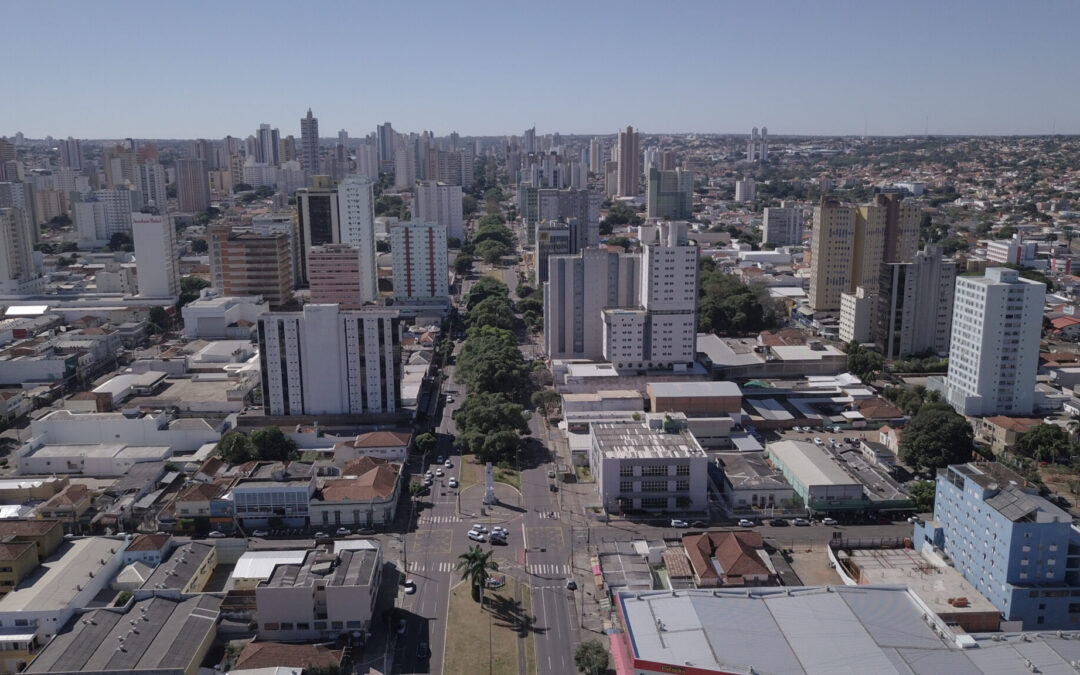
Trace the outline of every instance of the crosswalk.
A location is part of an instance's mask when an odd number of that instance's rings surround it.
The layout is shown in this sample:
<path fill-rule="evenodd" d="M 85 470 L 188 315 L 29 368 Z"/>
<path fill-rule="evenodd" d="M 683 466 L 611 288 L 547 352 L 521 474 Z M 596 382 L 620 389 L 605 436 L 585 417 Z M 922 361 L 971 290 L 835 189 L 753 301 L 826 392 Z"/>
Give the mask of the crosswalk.
<path fill-rule="evenodd" d="M 569 565 L 551 564 L 531 564 L 527 566 L 530 574 L 542 576 L 550 576 L 565 575 L 569 574 Z"/>
<path fill-rule="evenodd" d="M 541 512 L 538 516 L 542 519 L 559 519 L 560 515 L 558 511 L 553 512 Z"/>
<path fill-rule="evenodd" d="M 418 524 L 429 524 L 452 523 L 463 522 L 462 518 L 458 516 L 421 516 L 418 520 Z"/>
<path fill-rule="evenodd" d="M 446 573 L 455 571 L 456 563 L 451 561 L 434 562 L 425 564 L 423 561 L 409 561 L 407 564 L 407 572 L 439 572 Z"/>

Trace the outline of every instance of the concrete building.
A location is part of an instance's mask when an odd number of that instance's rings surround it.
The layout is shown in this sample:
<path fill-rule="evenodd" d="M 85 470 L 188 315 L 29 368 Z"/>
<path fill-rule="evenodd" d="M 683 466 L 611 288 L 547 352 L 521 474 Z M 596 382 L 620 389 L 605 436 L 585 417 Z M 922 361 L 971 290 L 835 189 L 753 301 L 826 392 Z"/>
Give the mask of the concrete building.
<path fill-rule="evenodd" d="M 753 178 L 748 177 L 735 181 L 735 193 L 734 198 L 736 202 L 751 202 L 756 200 L 756 184 Z"/>
<path fill-rule="evenodd" d="M 882 263 L 911 261 L 917 250 L 921 210 L 918 204 L 901 201 L 904 195 L 897 193 L 877 194 L 874 203 L 856 206 L 843 204 L 834 196 L 824 196 L 814 212 L 809 303 L 815 313 L 834 314 L 840 310 L 840 293 L 854 293 L 856 286 L 864 286 L 871 296 L 877 295 Z"/>
<path fill-rule="evenodd" d="M 82 164 L 81 141 L 68 136 L 67 140 L 61 140 L 58 142 L 60 151 L 60 167 L 78 170 L 82 170 Z"/>
<path fill-rule="evenodd" d="M 1001 264 L 1013 264 L 1023 266 L 1029 266 L 1035 261 L 1038 250 L 1038 242 L 1034 241 L 1024 242 L 1021 234 L 1014 234 L 1009 240 L 995 240 L 988 243 L 986 250 L 986 257 L 989 261 Z"/>
<path fill-rule="evenodd" d="M 285 233 L 262 235 L 235 229 L 229 224 L 220 224 L 209 227 L 208 235 L 213 287 L 226 296 L 262 296 L 273 308 L 291 302 L 294 276 L 291 252 L 293 245 L 290 236 Z"/>
<path fill-rule="evenodd" d="M 569 223 L 554 221 L 541 221 L 534 227 L 535 232 L 532 238 L 535 244 L 534 259 L 536 278 L 541 285 L 549 281 L 549 261 L 552 256 L 569 255 L 577 252 L 575 244 L 579 227 L 577 222 Z"/>
<path fill-rule="evenodd" d="M 176 231 L 168 219 L 155 213 L 140 213 L 132 213 L 132 231 L 135 251 L 139 293 L 141 297 L 170 299 L 173 303 L 180 293 L 180 277 L 177 256 Z"/>
<path fill-rule="evenodd" d="M 389 527 L 393 522 L 400 493 L 402 464 L 367 456 L 346 463 L 342 469 L 342 477 L 324 479 L 310 501 L 310 518 L 313 526 L 322 528 L 328 532 L 344 527 L 351 530 Z"/>
<path fill-rule="evenodd" d="M 253 337 L 258 317 L 269 309 L 268 304 L 258 296 L 223 296 L 212 289 L 203 289 L 200 298 L 185 305 L 181 310 L 184 323 L 184 334 L 187 339 L 243 339 Z"/>
<path fill-rule="evenodd" d="M 262 640 L 295 641 L 333 640 L 344 634 L 370 631 L 382 573 L 382 552 L 378 542 L 371 540 L 340 542 L 348 545 L 332 552 L 318 549 L 309 551 L 301 564 L 281 564 L 276 566 L 268 579 L 258 584 L 255 590 L 258 636 Z"/>
<path fill-rule="evenodd" d="M 947 376 L 940 385 L 946 400 L 962 415 L 981 416 L 999 414 L 1021 416 L 1031 414 L 1035 404 L 1035 386 L 1045 291 L 1045 284 L 1021 278 L 1016 270 L 1005 268 L 988 268 L 983 277 L 960 277 L 956 279 Z M 938 380 L 931 380 L 930 386 L 935 387 Z"/>
<path fill-rule="evenodd" d="M 94 191 L 88 196 L 72 203 L 72 210 L 79 241 L 79 246 L 85 248 L 97 248 L 107 245 L 114 234 L 131 232 L 131 214 L 140 210 L 142 206 L 142 193 L 124 188 Z"/>
<path fill-rule="evenodd" d="M 667 431 L 663 427 L 664 418 L 658 417 L 644 422 L 595 422 L 590 425 L 589 465 L 596 479 L 598 495 L 604 508 L 610 512 L 642 511 L 657 512 L 693 512 L 707 510 L 707 455 L 691 432 L 673 425 Z"/>
<path fill-rule="evenodd" d="M 816 444 L 800 441 L 781 441 L 767 444 L 768 456 L 808 509 L 825 510 L 860 504 L 864 501 L 864 489 L 862 483 L 849 475 Z"/>
<path fill-rule="evenodd" d="M 762 243 L 772 243 L 778 247 L 785 246 L 801 245 L 804 227 L 802 210 L 795 202 L 783 201 L 781 207 L 765 207 L 764 212 L 764 219 L 762 237 Z"/>
<path fill-rule="evenodd" d="M 639 193 L 641 162 L 641 157 L 639 139 L 639 132 L 635 131 L 629 125 L 625 131 L 620 131 L 618 136 L 617 159 L 618 186 L 617 195 L 621 197 L 636 197 Z"/>
<path fill-rule="evenodd" d="M 680 169 L 665 171 L 651 167 L 648 171 L 648 188 L 647 217 L 674 220 L 688 220 L 693 217 L 692 204 L 694 185 L 694 173 Z"/>
<path fill-rule="evenodd" d="M 176 161 L 177 200 L 179 210 L 183 212 L 205 212 L 210 206 L 209 184 L 205 159 L 183 158 Z"/>
<path fill-rule="evenodd" d="M 301 268 L 301 278 L 303 283 L 308 282 L 308 257 L 312 248 L 340 242 L 338 193 L 328 176 L 313 176 L 311 187 L 298 190 L 296 194 L 297 204 L 298 228 L 301 246 L 304 252 Z"/>
<path fill-rule="evenodd" d="M 897 359 L 930 351 L 940 354 L 948 354 L 952 321 L 956 263 L 942 257 L 940 248 L 929 243 L 925 250 L 915 255 L 911 262 L 886 263 L 882 267 L 872 341 L 878 345 L 886 359 Z"/>
<path fill-rule="evenodd" d="M 307 115 L 300 120 L 301 132 L 301 163 L 307 175 L 321 175 L 320 164 L 319 135 L 318 118 L 314 117 L 309 107 Z"/>
<path fill-rule="evenodd" d="M 13 295 L 36 294 L 43 290 L 44 284 L 40 274 L 36 270 L 33 259 L 32 227 L 27 218 L 24 210 L 16 208 L 0 208 L 0 295 Z"/>
<path fill-rule="evenodd" d="M 654 412 L 680 412 L 689 416 L 700 415 L 731 415 L 740 413 L 742 396 L 738 385 L 731 382 L 713 381 L 711 382 L 652 382 L 647 385 L 647 392 L 650 403 L 650 410 Z"/>
<path fill-rule="evenodd" d="M 875 301 L 864 286 L 858 286 L 853 293 L 841 292 L 840 310 L 839 339 L 845 343 L 856 342 L 861 344 L 871 342 L 873 338 L 874 317 Z"/>
<path fill-rule="evenodd" d="M 337 242 L 358 247 L 361 261 L 361 276 L 360 299 L 364 302 L 372 302 L 378 299 L 377 268 L 376 262 L 373 182 L 369 178 L 356 175 L 349 175 L 338 186 L 338 200 L 339 236 Z"/>
<path fill-rule="evenodd" d="M 358 247 L 342 244 L 329 244 L 311 248 L 308 257 L 308 272 L 311 303 L 318 304 L 336 303 L 344 310 L 356 310 L 363 307 L 364 303 L 361 299 L 361 266 L 360 251 Z"/>
<path fill-rule="evenodd" d="M 263 377 L 263 406 L 268 415 L 327 415 L 396 412 L 400 407 L 400 393 L 398 385 L 401 369 L 400 335 L 397 310 L 371 307 L 358 311 L 341 311 L 337 305 L 321 305 L 307 304 L 300 313 L 268 313 L 259 319 L 260 358 Z"/>
<path fill-rule="evenodd" d="M 447 237 L 463 240 L 464 236 L 462 189 L 460 185 L 450 185 L 427 179 L 416 184 L 413 205 L 414 220 L 421 222 L 437 223 L 445 227 Z"/>
<path fill-rule="evenodd" d="M 1073 524 L 1070 515 L 1039 495 L 1036 488 L 1010 469 L 994 462 L 972 462 L 938 470 L 933 519 L 917 524 L 913 536 L 916 548 L 950 558 L 956 569 L 1002 612 L 1005 620 L 1021 622 L 1025 630 L 1075 629 L 1080 612 L 1073 593 L 1080 594 L 1080 532 Z"/>
<path fill-rule="evenodd" d="M 137 185 L 142 197 L 143 205 L 154 205 L 160 212 L 165 213 L 168 205 L 167 188 L 168 183 L 166 170 L 161 164 L 155 161 L 150 161 L 137 164 Z"/>
<path fill-rule="evenodd" d="M 390 237 L 393 272 L 394 298 L 399 301 L 425 301 L 447 299 L 449 295 L 449 281 L 447 235 L 447 228 L 442 224 L 426 222 L 402 222 L 390 227 Z"/>
<path fill-rule="evenodd" d="M 601 194 L 583 189 L 570 188 L 568 189 L 540 189 L 536 191 L 536 222 L 553 221 L 576 222 L 578 227 L 572 242 L 572 255 L 585 248 L 599 246 L 599 212 L 603 198 Z"/>

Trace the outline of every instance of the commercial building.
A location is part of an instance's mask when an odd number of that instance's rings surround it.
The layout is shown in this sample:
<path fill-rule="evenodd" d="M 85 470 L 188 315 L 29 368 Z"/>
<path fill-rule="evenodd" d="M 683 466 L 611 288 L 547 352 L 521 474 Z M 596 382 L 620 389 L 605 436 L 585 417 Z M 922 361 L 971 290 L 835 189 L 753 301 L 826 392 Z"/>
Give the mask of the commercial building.
<path fill-rule="evenodd" d="M 173 455 L 168 445 L 143 446 L 114 443 L 39 444 L 31 441 L 18 451 L 17 462 L 17 473 L 25 475 L 76 474 L 98 477 L 112 477 L 125 475 L 133 465 L 144 462 L 163 462 Z"/>
<path fill-rule="evenodd" d="M 210 204 L 209 184 L 205 159 L 183 158 L 176 161 L 177 191 L 178 207 L 181 212 L 204 212 L 209 208 Z"/>
<path fill-rule="evenodd" d="M 0 295 L 14 295 L 35 294 L 41 292 L 44 286 L 41 275 L 37 273 L 33 261 L 33 246 L 31 229 L 37 229 L 28 221 L 25 210 L 16 208 L 0 208 Z"/>
<path fill-rule="evenodd" d="M 780 207 L 765 207 L 764 212 L 764 217 L 762 237 L 762 243 L 771 243 L 779 247 L 786 246 L 801 245 L 804 227 L 802 209 L 793 201 L 783 201 Z"/>
<path fill-rule="evenodd" d="M 826 510 L 864 503 L 864 488 L 862 483 L 848 474 L 822 449 L 815 444 L 801 441 L 781 441 L 767 444 L 768 456 L 780 471 L 807 508 Z"/>
<path fill-rule="evenodd" d="M 836 196 L 823 196 L 820 205 L 814 209 L 809 305 L 815 313 L 837 313 L 840 308 L 841 292 L 854 293 L 856 286 L 865 286 L 870 296 L 877 295 L 882 263 L 911 261 L 917 250 L 921 210 L 918 204 L 902 201 L 904 195 L 897 193 L 883 193 L 875 196 L 874 203 L 856 206 L 842 203 Z"/>
<path fill-rule="evenodd" d="M 365 633 L 371 629 L 373 609 L 377 598 L 382 570 L 382 551 L 377 541 L 342 541 L 334 551 L 318 550 L 309 551 L 301 564 L 282 564 L 275 567 L 270 577 L 255 588 L 258 635 L 262 640 L 296 641 L 332 640 L 343 634 L 355 632 Z"/>
<path fill-rule="evenodd" d="M 917 524 L 912 537 L 918 549 L 949 558 L 955 568 L 1001 611 L 1006 621 L 1022 622 L 1024 630 L 1072 629 L 1080 623 L 1080 605 L 1075 598 L 1080 595 L 1080 531 L 1073 524 L 1069 514 L 1039 495 L 1037 489 L 1013 471 L 995 462 L 973 462 L 938 470 L 937 476 L 933 519 Z"/>
<path fill-rule="evenodd" d="M 639 138 L 639 132 L 635 131 L 629 125 L 625 131 L 620 131 L 618 136 L 617 157 L 617 195 L 621 197 L 636 197 L 639 193 L 641 158 Z"/>
<path fill-rule="evenodd" d="M 202 592 L 216 569 L 218 562 L 218 554 L 216 545 L 191 541 L 174 548 L 168 557 L 157 566 L 142 587 L 143 591 L 160 591 L 169 590 L 176 591 L 183 595 Z"/>
<path fill-rule="evenodd" d="M 925 250 L 915 255 L 911 262 L 886 263 L 882 267 L 872 341 L 878 345 L 886 359 L 897 359 L 930 351 L 939 354 L 948 354 L 950 343 L 956 273 L 956 262 L 942 257 L 940 247 L 928 243 Z"/>
<path fill-rule="evenodd" d="M 589 465 L 596 479 L 598 495 L 604 508 L 610 512 L 642 511 L 655 512 L 695 512 L 707 509 L 707 455 L 692 433 L 662 416 L 655 415 L 643 422 L 595 422 L 590 425 Z"/>
<path fill-rule="evenodd" d="M 85 248 L 97 248 L 107 245 L 114 234 L 131 232 L 131 214 L 142 209 L 142 193 L 124 188 L 116 189 L 98 190 L 72 203 L 73 217 L 78 234 L 79 246 Z"/>
<path fill-rule="evenodd" d="M 402 464 L 368 456 L 356 459 L 344 465 L 341 478 L 325 478 L 311 499 L 309 515 L 312 525 L 328 531 L 343 527 L 354 529 L 383 528 L 393 523 L 400 494 Z"/>
<path fill-rule="evenodd" d="M 392 256 L 394 293 L 395 300 L 406 301 L 441 300 L 449 298 L 449 282 L 447 236 L 446 225 L 428 222 L 403 222 L 390 227 L 390 239 Z"/>
<path fill-rule="evenodd" d="M 218 289 L 224 296 L 261 296 L 273 307 L 278 307 L 291 301 L 293 285 L 292 241 L 286 233 L 262 235 L 235 229 L 228 223 L 210 226 L 208 233 L 213 288 Z"/>
<path fill-rule="evenodd" d="M 269 462 L 258 465 L 248 477 L 237 480 L 231 491 L 235 517 L 240 526 L 246 530 L 269 527 L 271 522 L 284 527 L 307 527 L 309 523 L 309 508 L 311 499 L 317 487 L 317 482 L 313 465 L 297 462 L 283 463 Z"/>
<path fill-rule="evenodd" d="M 307 115 L 300 120 L 301 132 L 301 163 L 307 175 L 317 175 L 321 173 L 320 168 L 319 134 L 318 119 L 314 117 L 309 107 Z"/>
<path fill-rule="evenodd" d="M 694 172 L 679 169 L 665 171 L 658 168 L 649 168 L 648 173 L 648 186 L 647 217 L 674 220 L 688 220 L 693 217 L 692 206 L 694 183 Z"/>
<path fill-rule="evenodd" d="M 255 328 L 259 316 L 269 310 L 268 304 L 259 296 L 224 296 L 211 288 L 202 290 L 199 298 L 183 306 L 181 311 L 184 322 L 184 336 L 188 339 L 205 339 L 220 340 L 249 339 L 254 336 Z"/>
<path fill-rule="evenodd" d="M 460 185 L 450 185 L 432 180 L 427 180 L 416 183 L 413 205 L 413 213 L 415 221 L 440 224 L 445 227 L 447 237 L 464 240 L 462 189 Z"/>
<path fill-rule="evenodd" d="M 1035 405 L 1035 385 L 1045 290 L 1044 284 L 1022 278 L 1017 271 L 1006 268 L 988 268 L 983 277 L 960 277 L 956 279 L 948 371 L 945 381 L 931 380 L 929 386 L 943 390 L 945 400 L 963 415 L 982 416 L 1000 414 L 1017 416 L 1030 415 Z"/>
<path fill-rule="evenodd" d="M 751 202 L 756 200 L 756 184 L 753 178 L 748 177 L 735 181 L 735 193 L 734 198 L 736 202 Z"/>
<path fill-rule="evenodd" d="M 356 246 L 359 250 L 361 263 L 360 298 L 361 302 L 372 302 L 378 299 L 378 291 L 375 240 L 373 181 L 370 178 L 356 175 L 349 175 L 338 186 L 338 202 L 339 236 L 337 242 Z"/>
<path fill-rule="evenodd" d="M 298 225 L 300 243 L 304 253 L 301 270 L 301 278 L 305 283 L 308 279 L 308 257 L 312 248 L 340 242 L 338 193 L 329 176 L 312 176 L 312 186 L 296 191 Z"/>
<path fill-rule="evenodd" d="M 739 387 L 734 382 L 713 381 L 709 382 L 652 382 L 647 385 L 647 392 L 650 402 L 650 410 L 654 412 L 681 412 L 688 416 L 701 415 L 723 415 L 738 414 L 741 409 L 742 396 Z"/>
<path fill-rule="evenodd" d="M 180 295 L 180 278 L 178 265 L 175 229 L 165 216 L 152 213 L 132 213 L 132 231 L 135 248 L 139 295 L 143 297 L 170 299 L 174 301 Z"/>
<path fill-rule="evenodd" d="M 343 311 L 336 305 L 307 304 L 300 313 L 268 313 L 259 318 L 260 359 L 263 378 L 263 406 L 267 413 L 273 415 L 310 415 L 384 413 L 397 411 L 401 406 L 398 382 L 401 370 L 400 334 L 397 310 L 372 307 L 356 311 Z"/>

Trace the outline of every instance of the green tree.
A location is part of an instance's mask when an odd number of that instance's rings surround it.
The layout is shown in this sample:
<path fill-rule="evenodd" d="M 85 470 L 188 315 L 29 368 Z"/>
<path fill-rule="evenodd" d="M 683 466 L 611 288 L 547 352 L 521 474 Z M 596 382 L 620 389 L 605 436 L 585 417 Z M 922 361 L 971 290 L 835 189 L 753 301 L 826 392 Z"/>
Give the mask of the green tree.
<path fill-rule="evenodd" d="M 458 354 L 455 380 L 466 385 L 472 399 L 472 394 L 492 392 L 505 394 L 509 396 L 515 395 L 525 387 L 530 372 L 513 334 L 508 330 L 490 326 L 470 329 L 464 346 Z"/>
<path fill-rule="evenodd" d="M 925 480 L 913 482 L 908 488 L 908 493 L 914 502 L 916 511 L 920 513 L 929 513 L 933 511 L 936 489 L 935 481 Z"/>
<path fill-rule="evenodd" d="M 474 260 L 473 256 L 463 253 L 455 257 L 454 266 L 455 271 L 458 276 L 465 276 L 471 272 Z"/>
<path fill-rule="evenodd" d="M 971 426 L 963 416 L 958 414 L 948 404 L 938 403 L 925 403 L 908 423 L 901 434 L 899 454 L 901 461 L 917 470 L 943 468 L 952 464 L 964 463 L 971 460 L 973 441 L 973 432 Z"/>
<path fill-rule="evenodd" d="M 471 546 L 466 552 L 459 555 L 455 570 L 461 572 L 461 580 L 470 582 L 473 600 L 481 603 L 483 590 L 490 571 L 498 570 L 498 563 L 493 559 L 494 551 L 490 550 L 486 552 L 479 546 Z"/>
<path fill-rule="evenodd" d="M 514 325 L 515 318 L 513 310 L 509 302 L 505 297 L 497 296 L 492 296 L 485 299 L 469 310 L 465 320 L 466 326 L 470 328 L 484 326 L 489 326 L 507 330 L 511 330 Z"/>
<path fill-rule="evenodd" d="M 149 309 L 148 321 L 154 333 L 162 333 L 168 330 L 171 325 L 171 318 L 167 311 L 162 306 L 156 306 Z"/>
<path fill-rule="evenodd" d="M 238 194 L 242 192 L 254 190 L 251 185 L 244 183 L 237 183 L 233 188 L 233 193 Z"/>
<path fill-rule="evenodd" d="M 410 497 L 414 498 L 424 493 L 426 488 L 419 480 L 413 480 L 409 482 L 408 488 Z"/>
<path fill-rule="evenodd" d="M 251 435 L 251 441 L 255 447 L 259 459 L 266 461 L 285 461 L 297 458 L 297 445 L 295 441 L 284 434 L 279 427 L 274 426 L 258 430 Z"/>
<path fill-rule="evenodd" d="M 1066 431 L 1061 427 L 1055 424 L 1047 424 L 1043 423 L 1032 428 L 1021 436 L 1014 445 L 1016 453 L 1033 459 L 1037 461 L 1051 462 L 1059 458 L 1068 457 L 1073 454 L 1073 446 Z"/>
<path fill-rule="evenodd" d="M 387 253 L 391 251 L 391 246 L 389 240 L 376 240 L 376 251 L 380 253 Z"/>
<path fill-rule="evenodd" d="M 884 361 L 882 355 L 864 347 L 852 340 L 845 348 L 847 355 L 847 369 L 865 382 L 873 380 L 875 376 L 884 366 Z"/>
<path fill-rule="evenodd" d="M 475 253 L 488 264 L 496 264 L 505 256 L 509 254 L 511 248 L 499 241 L 489 239 L 476 244 L 475 249 Z"/>
<path fill-rule="evenodd" d="M 250 438 L 241 432 L 233 430 L 223 435 L 214 451 L 227 462 L 231 464 L 240 464 L 256 458 L 256 449 Z"/>
<path fill-rule="evenodd" d="M 544 389 L 534 392 L 530 400 L 533 406 L 546 418 L 551 411 L 558 408 L 561 402 L 561 396 L 553 390 L 549 389 Z"/>
<path fill-rule="evenodd" d="M 578 671 L 584 675 L 599 675 L 607 670 L 609 662 L 609 655 L 602 643 L 597 640 L 591 640 L 581 643 L 576 647 L 574 655 L 574 663 Z"/>
<path fill-rule="evenodd" d="M 208 245 L 206 240 L 201 238 L 197 238 L 190 241 L 190 248 L 193 253 L 206 253 L 208 250 Z"/>
<path fill-rule="evenodd" d="M 130 235 L 125 232 L 115 232 L 110 238 L 108 246 L 112 251 L 121 251 L 130 252 L 134 251 L 134 246 Z"/>
<path fill-rule="evenodd" d="M 462 405 L 452 414 L 459 432 L 455 439 L 455 445 L 464 452 L 476 454 L 481 461 L 500 461 L 513 459 L 517 444 L 519 434 L 528 432 L 528 428 L 522 406 L 511 402 L 502 394 L 485 392 L 470 394 Z"/>
<path fill-rule="evenodd" d="M 503 283 L 491 277 L 485 276 L 472 286 L 465 298 L 466 309 L 470 309 L 481 302 L 489 296 L 496 295 L 508 298 L 509 294 L 508 287 Z"/>
<path fill-rule="evenodd" d="M 178 304 L 182 306 L 198 299 L 201 290 L 207 288 L 211 285 L 209 281 L 200 277 L 188 275 L 181 278 L 181 291 Z"/>
<path fill-rule="evenodd" d="M 473 195 L 463 195 L 462 202 L 463 215 L 465 218 L 469 218 L 476 214 L 478 210 L 478 201 Z"/>
<path fill-rule="evenodd" d="M 429 432 L 425 432 L 415 437 L 414 442 L 417 449 L 423 456 L 431 452 L 434 448 L 437 442 L 435 435 Z"/>

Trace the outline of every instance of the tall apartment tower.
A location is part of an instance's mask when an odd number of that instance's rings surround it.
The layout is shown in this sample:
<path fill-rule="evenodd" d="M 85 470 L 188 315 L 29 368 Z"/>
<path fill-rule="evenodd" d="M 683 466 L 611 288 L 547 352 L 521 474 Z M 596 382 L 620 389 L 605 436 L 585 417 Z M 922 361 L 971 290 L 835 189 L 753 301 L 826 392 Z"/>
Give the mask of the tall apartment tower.
<path fill-rule="evenodd" d="M 910 262 L 885 263 L 882 267 L 872 341 L 879 345 L 886 359 L 898 359 L 928 351 L 943 355 L 949 352 L 956 274 L 956 262 L 942 257 L 940 247 L 929 244 L 924 251 L 917 253 Z"/>
<path fill-rule="evenodd" d="M 389 231 L 392 255 L 394 295 L 396 300 L 411 301 L 443 300 L 449 297 L 448 276 L 447 233 L 445 226 L 437 223 L 405 222 L 392 226 Z"/>
<path fill-rule="evenodd" d="M 595 174 L 601 173 L 604 164 L 607 158 L 604 155 L 603 141 L 598 137 L 595 137 L 590 140 L 589 151 L 589 171 Z"/>
<path fill-rule="evenodd" d="M 275 166 L 279 166 L 281 162 L 280 154 L 281 150 L 280 146 L 281 142 L 279 129 L 273 128 L 268 124 L 263 123 L 259 126 L 255 140 L 255 162 Z"/>
<path fill-rule="evenodd" d="M 983 277 L 960 277 L 956 279 L 948 371 L 943 383 L 944 397 L 959 413 L 970 416 L 1000 415 L 1022 416 L 1031 414 L 1034 406 L 1036 376 L 1045 292 L 1045 284 L 1021 278 L 1017 271 L 1007 268 L 988 268 Z"/>
<path fill-rule="evenodd" d="M 618 175 L 617 195 L 623 197 L 636 197 L 639 191 L 641 158 L 640 154 L 639 133 L 629 126 L 623 131 L 619 132 L 617 165 Z"/>
<path fill-rule="evenodd" d="M 407 190 L 413 187 L 417 179 L 418 171 L 417 153 L 423 150 L 416 140 L 403 136 L 399 140 L 394 156 L 393 163 L 395 178 L 394 186 L 395 190 Z"/>
<path fill-rule="evenodd" d="M 869 294 L 876 295 L 882 263 L 908 261 L 917 253 L 920 210 L 918 204 L 902 201 L 902 194 L 876 194 L 874 203 L 856 206 L 844 204 L 835 196 L 823 196 L 820 204 L 814 211 L 809 305 L 815 312 L 834 313 L 840 310 L 840 293 L 854 293 L 856 286 L 864 286 Z"/>
<path fill-rule="evenodd" d="M 315 176 L 312 180 L 312 187 L 301 189 L 296 192 L 297 204 L 298 228 L 300 248 L 303 252 L 300 277 L 302 283 L 309 281 L 310 255 L 312 248 L 340 242 L 338 193 L 328 176 Z"/>
<path fill-rule="evenodd" d="M 768 140 L 767 136 L 768 132 L 767 127 L 762 127 L 761 132 L 759 136 L 757 127 L 754 126 L 747 144 L 747 160 L 760 163 L 767 161 L 768 157 Z"/>
<path fill-rule="evenodd" d="M 98 190 L 72 204 L 75 223 L 80 247 L 91 248 L 106 245 L 115 233 L 131 233 L 131 214 L 141 209 L 143 205 L 140 191 L 122 189 Z"/>
<path fill-rule="evenodd" d="M 43 289 L 43 280 L 34 268 L 30 222 L 23 209 L 9 207 L 0 209 L 0 295 L 22 295 L 40 293 Z"/>
<path fill-rule="evenodd" d="M 136 186 L 138 182 L 138 174 L 136 154 L 134 150 L 129 150 L 119 145 L 103 150 L 102 159 L 106 180 L 106 186 L 111 189 L 127 185 Z"/>
<path fill-rule="evenodd" d="M 400 329 L 397 309 L 369 307 L 356 311 L 342 311 L 337 304 L 306 304 L 301 312 L 270 312 L 259 317 L 258 332 L 262 378 L 263 406 L 266 414 L 276 416 L 369 414 L 392 413 L 401 409 L 401 393 L 398 385 L 401 369 Z"/>
<path fill-rule="evenodd" d="M 526 154 L 537 152 L 539 148 L 536 141 L 536 130 L 534 125 L 533 127 L 524 131 L 522 137 L 522 142 L 521 144 L 522 152 Z"/>
<path fill-rule="evenodd" d="M 771 243 L 777 246 L 787 246 L 798 245 L 802 244 L 803 222 L 802 209 L 793 201 L 783 201 L 780 207 L 768 207 L 764 208 L 763 243 Z"/>
<path fill-rule="evenodd" d="M 377 126 L 376 133 L 376 144 L 380 166 L 380 170 L 387 171 L 392 170 L 394 163 L 396 144 L 396 134 L 390 122 L 385 123 Z"/>
<path fill-rule="evenodd" d="M 168 203 L 167 190 L 167 174 L 165 168 L 155 161 L 148 161 L 139 164 L 137 170 L 138 182 L 137 186 L 141 194 L 144 205 L 153 205 L 163 213 L 167 210 Z"/>
<path fill-rule="evenodd" d="M 751 202 L 756 200 L 756 183 L 752 177 L 747 177 L 736 181 L 735 186 L 735 193 L 734 198 L 736 202 Z"/>
<path fill-rule="evenodd" d="M 357 174 L 373 178 L 377 178 L 379 174 L 379 167 L 378 150 L 375 145 L 359 145 L 355 150 L 355 166 Z"/>
<path fill-rule="evenodd" d="M 377 257 L 375 245 L 373 181 L 365 176 L 349 175 L 338 186 L 339 242 L 355 246 L 359 249 L 361 258 L 361 302 L 375 302 L 378 297 L 377 272 Z"/>
<path fill-rule="evenodd" d="M 293 273 L 290 236 L 284 233 L 261 235 L 248 231 L 235 230 L 230 224 L 211 225 L 208 232 L 208 239 L 213 287 L 230 296 L 246 296 L 261 295 L 273 309 L 292 301 Z"/>
<path fill-rule="evenodd" d="M 359 310 L 365 305 L 360 298 L 361 261 L 359 248 L 343 244 L 327 244 L 311 248 L 308 254 L 308 269 L 310 289 L 310 302 L 314 304 L 337 304 L 344 310 Z"/>
<path fill-rule="evenodd" d="M 209 182 L 205 161 L 201 159 L 189 158 L 184 158 L 176 160 L 177 193 L 178 207 L 181 212 L 198 212 L 205 211 L 210 207 Z"/>
<path fill-rule="evenodd" d="M 180 280 L 175 229 L 166 217 L 155 213 L 140 213 L 132 213 L 132 232 L 135 251 L 139 296 L 150 298 L 161 298 L 176 299 L 180 293 Z"/>
<path fill-rule="evenodd" d="M 420 222 L 438 223 L 446 227 L 447 236 L 463 240 L 464 235 L 462 187 L 430 181 L 423 181 L 417 184 L 413 207 L 415 219 Z"/>
<path fill-rule="evenodd" d="M 669 171 L 651 167 L 648 174 L 648 190 L 647 217 L 652 218 L 679 220 L 689 220 L 692 216 L 692 203 L 694 184 L 694 173 L 680 169 Z"/>
<path fill-rule="evenodd" d="M 310 107 L 305 117 L 300 119 L 302 148 L 301 157 L 301 164 L 309 176 L 321 174 L 320 167 L 319 136 L 318 118 L 314 117 Z"/>
<path fill-rule="evenodd" d="M 82 163 L 81 142 L 69 136 L 66 140 L 59 141 L 61 167 L 77 170 L 82 170 Z"/>

